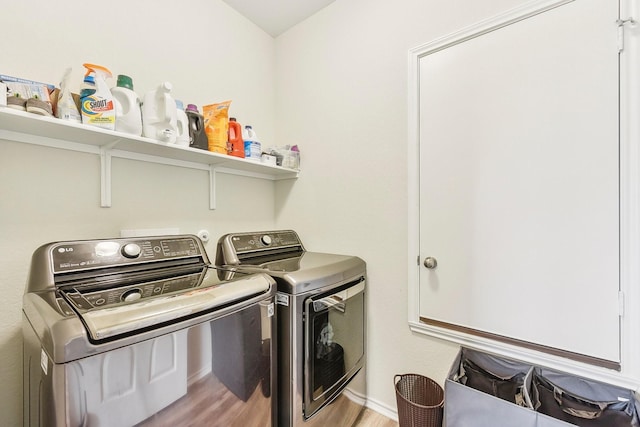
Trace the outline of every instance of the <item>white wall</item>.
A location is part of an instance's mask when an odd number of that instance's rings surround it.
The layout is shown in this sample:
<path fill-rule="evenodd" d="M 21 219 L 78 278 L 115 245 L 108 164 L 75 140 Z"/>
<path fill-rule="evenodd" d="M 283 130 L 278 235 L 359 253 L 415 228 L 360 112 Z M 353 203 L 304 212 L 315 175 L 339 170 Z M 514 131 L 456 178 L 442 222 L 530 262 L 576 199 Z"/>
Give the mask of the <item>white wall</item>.
<path fill-rule="evenodd" d="M 0 385 L 0 426 L 22 425 L 22 362 L 21 301 L 32 252 L 41 244 L 58 240 L 111 237 L 119 235 L 121 229 L 178 227 L 181 232 L 192 233 L 208 228 L 213 240 L 206 246 L 211 257 L 215 255 L 215 239 L 226 232 L 273 228 L 275 191 L 273 182 L 218 173 L 217 211 L 210 211 L 207 172 L 113 158 L 112 208 L 100 208 L 99 158 L 92 155 L 0 140 L 0 279 Z M 205 104 L 232 99 L 231 112 L 242 123 L 251 122 L 265 140 L 273 139 L 275 122 L 275 40 L 219 0 L 192 0 L 188 2 L 115 0 L 107 3 L 68 0 L 63 6 L 40 0 L 3 3 L 0 73 L 57 84 L 67 66 L 73 66 L 75 90 L 79 89 L 84 61 L 106 65 L 116 74 L 127 74 L 133 78 L 136 92 L 140 95 L 164 81 L 173 82 L 174 96 L 186 103 Z"/>
<path fill-rule="evenodd" d="M 442 384 L 457 350 L 455 345 L 410 333 L 407 323 L 407 122 L 408 50 L 524 3 L 520 0 L 448 1 L 403 0 L 394 2 L 383 0 L 338 0 L 277 39 L 277 140 L 281 143 L 300 143 L 302 154 L 302 173 L 293 187 L 288 183 L 278 184 L 277 225 L 295 228 L 310 250 L 357 254 L 368 263 L 368 393 L 372 403 L 383 409 L 396 410 L 393 375 L 412 372 L 429 376 Z"/>
<path fill-rule="evenodd" d="M 407 65 L 408 49 L 521 4 L 524 0 L 446 1 L 424 0 L 339 0 L 274 40 L 218 0 L 113 2 L 98 5 L 99 17 L 89 15 L 91 3 L 69 0 L 63 8 L 41 0 L 31 0 L 4 4 L 2 34 L 16 36 L 0 38 L 1 73 L 57 83 L 67 65 L 74 67 L 74 79 L 79 86 L 82 62 L 95 62 L 132 77 L 139 95 L 167 79 L 174 84 L 174 95 L 186 103 L 204 104 L 233 98 L 232 113 L 243 123 L 252 122 L 265 143 L 300 144 L 303 170 L 298 180 L 273 184 L 254 179 L 220 175 L 217 211 L 208 211 L 206 173 L 199 171 L 114 159 L 113 208 L 99 209 L 98 159 L 94 156 L 0 141 L 0 264 L 0 291 L 4 300 L 0 322 L 0 425 L 19 425 L 21 418 L 21 298 L 31 253 L 39 244 L 58 239 L 92 238 L 117 235 L 122 228 L 179 227 L 185 233 L 208 227 L 214 238 L 226 232 L 278 227 L 297 229 L 309 250 L 356 254 L 368 262 L 369 393 L 373 403 L 395 411 L 394 373 L 419 372 L 442 382 L 458 347 L 410 333 L 407 324 L 406 258 L 407 254 Z M 87 36 L 111 30 L 111 38 L 90 43 Z"/>

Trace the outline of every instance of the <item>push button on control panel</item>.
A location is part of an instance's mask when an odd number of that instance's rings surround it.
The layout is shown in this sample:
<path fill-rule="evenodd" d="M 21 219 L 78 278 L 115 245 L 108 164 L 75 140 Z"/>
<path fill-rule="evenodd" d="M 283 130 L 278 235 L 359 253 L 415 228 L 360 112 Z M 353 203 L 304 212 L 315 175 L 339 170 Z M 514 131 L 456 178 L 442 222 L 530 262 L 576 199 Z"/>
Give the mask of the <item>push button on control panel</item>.
<path fill-rule="evenodd" d="M 132 243 L 128 243 L 122 247 L 122 255 L 127 258 L 137 258 L 141 253 L 141 248 L 138 244 Z"/>

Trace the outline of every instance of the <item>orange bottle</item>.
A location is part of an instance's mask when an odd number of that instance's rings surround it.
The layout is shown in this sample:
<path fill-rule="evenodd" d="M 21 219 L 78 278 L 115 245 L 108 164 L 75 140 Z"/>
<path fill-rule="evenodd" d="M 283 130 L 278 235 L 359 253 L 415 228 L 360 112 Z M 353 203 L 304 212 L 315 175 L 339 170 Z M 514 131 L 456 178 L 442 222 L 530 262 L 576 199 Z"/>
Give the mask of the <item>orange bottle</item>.
<path fill-rule="evenodd" d="M 244 158 L 245 156 L 244 148 L 244 144 L 242 136 L 242 129 L 241 124 L 237 122 L 235 118 L 231 117 L 229 120 L 228 135 L 228 154 L 234 156 Z"/>

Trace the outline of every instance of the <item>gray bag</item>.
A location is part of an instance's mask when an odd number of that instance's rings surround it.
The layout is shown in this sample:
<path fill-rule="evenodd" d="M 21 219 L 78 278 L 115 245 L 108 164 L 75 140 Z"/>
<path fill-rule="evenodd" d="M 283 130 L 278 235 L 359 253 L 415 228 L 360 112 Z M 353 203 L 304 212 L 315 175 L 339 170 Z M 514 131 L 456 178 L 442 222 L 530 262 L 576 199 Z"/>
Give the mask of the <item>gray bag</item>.
<path fill-rule="evenodd" d="M 536 415 L 525 386 L 531 379 L 532 366 L 519 362 L 468 349 L 462 348 L 453 364 L 445 384 L 445 427 L 536 427 Z M 487 374 L 486 378 L 481 378 L 483 373 Z"/>
<path fill-rule="evenodd" d="M 540 368 L 506 358 L 488 354 L 462 347 L 454 362 L 445 383 L 444 427 L 569 427 L 573 426 L 594 427 L 640 427 L 640 405 L 633 391 L 552 370 Z"/>
<path fill-rule="evenodd" d="M 631 391 L 607 384 L 593 381 L 546 369 L 536 368 L 533 373 L 532 388 L 532 394 L 536 410 L 557 419 L 563 420 L 577 426 L 586 427 L 640 427 L 640 421 L 638 415 L 637 399 Z"/>
<path fill-rule="evenodd" d="M 467 386 L 502 399 L 523 406 L 525 372 L 518 371 L 504 375 L 492 372 L 478 365 L 468 358 L 461 361 L 461 376 L 459 381 Z"/>

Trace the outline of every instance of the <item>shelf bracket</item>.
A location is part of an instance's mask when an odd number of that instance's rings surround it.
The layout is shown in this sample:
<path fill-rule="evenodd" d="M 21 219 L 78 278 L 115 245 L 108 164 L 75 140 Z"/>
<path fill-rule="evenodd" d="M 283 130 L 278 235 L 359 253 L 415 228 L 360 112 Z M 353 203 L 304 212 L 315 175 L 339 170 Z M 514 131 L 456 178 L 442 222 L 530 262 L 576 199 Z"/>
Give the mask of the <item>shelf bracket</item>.
<path fill-rule="evenodd" d="M 100 150 L 101 174 L 101 207 L 105 208 L 109 208 L 112 206 L 111 197 L 111 159 L 112 159 L 110 147 L 101 147 Z"/>
<path fill-rule="evenodd" d="M 212 164 L 209 167 L 209 209 L 212 210 L 216 210 L 216 173 L 217 173 L 216 169 Z"/>
<path fill-rule="evenodd" d="M 101 207 L 105 208 L 109 208 L 112 206 L 111 195 L 112 194 L 111 187 L 111 160 L 112 158 L 111 151 L 122 139 L 117 139 L 100 147 L 101 177 Z"/>

